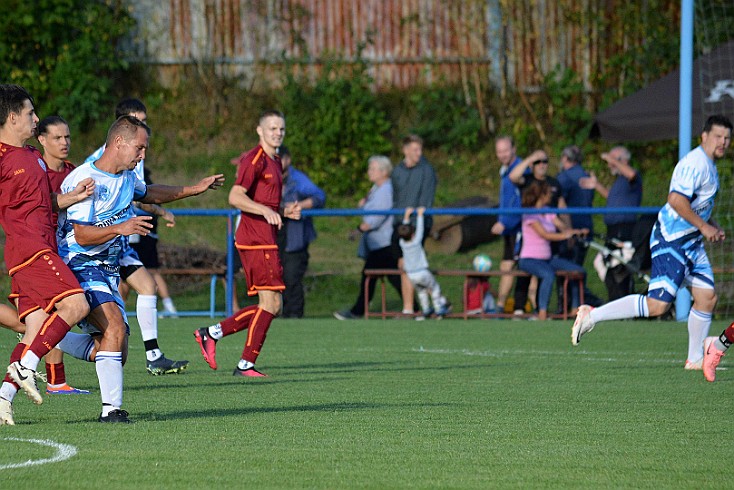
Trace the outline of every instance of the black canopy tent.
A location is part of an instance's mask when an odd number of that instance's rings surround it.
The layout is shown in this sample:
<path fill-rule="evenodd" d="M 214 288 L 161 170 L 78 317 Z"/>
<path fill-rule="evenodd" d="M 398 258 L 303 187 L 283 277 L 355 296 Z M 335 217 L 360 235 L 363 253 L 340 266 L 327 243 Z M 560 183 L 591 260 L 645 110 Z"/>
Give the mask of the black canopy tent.
<path fill-rule="evenodd" d="M 680 70 L 676 70 L 637 92 L 618 101 L 608 108 L 595 116 L 590 137 L 615 142 L 652 141 L 678 138 L 680 79 Z M 722 113 L 734 120 L 734 38 L 695 60 L 693 65 L 692 108 L 692 134 L 697 136 L 706 117 L 715 113 Z"/>

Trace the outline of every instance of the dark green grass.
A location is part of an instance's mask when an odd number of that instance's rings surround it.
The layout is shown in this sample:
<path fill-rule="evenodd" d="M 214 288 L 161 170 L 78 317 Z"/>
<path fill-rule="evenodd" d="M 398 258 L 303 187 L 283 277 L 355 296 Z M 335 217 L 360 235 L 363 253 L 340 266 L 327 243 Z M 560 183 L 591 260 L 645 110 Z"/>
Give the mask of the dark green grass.
<path fill-rule="evenodd" d="M 730 427 L 734 370 L 721 370 L 716 384 L 705 383 L 700 372 L 683 371 L 687 338 L 684 324 L 640 321 L 602 324 L 576 348 L 570 346 L 568 322 L 453 320 L 418 322 L 403 320 L 341 322 L 321 319 L 275 321 L 259 363 L 268 379 L 241 379 L 230 376 L 246 338 L 242 332 L 218 344 L 219 371 L 211 371 L 203 361 L 190 333 L 209 319 L 161 320 L 161 344 L 169 358 L 187 358 L 193 362 L 186 374 L 154 377 L 144 371 L 142 342 L 134 329 L 129 362 L 125 370 L 125 406 L 136 423 L 128 427 L 95 423 L 100 407 L 94 366 L 68 359 L 69 380 L 75 385 L 95 389 L 92 396 L 50 397 L 38 408 L 20 394 L 15 404 L 17 427 L 0 427 L 0 466 L 52 456 L 52 449 L 4 438 L 49 439 L 78 447 L 78 455 L 64 462 L 0 472 L 3 488 L 446 488 L 721 488 L 730 485 L 728 463 L 734 444 Z M 13 341 L 11 333 L 1 331 L 0 344 L 7 356 Z M 725 326 L 719 322 L 711 328 L 716 333 Z M 721 367 L 732 366 L 726 357 Z"/>

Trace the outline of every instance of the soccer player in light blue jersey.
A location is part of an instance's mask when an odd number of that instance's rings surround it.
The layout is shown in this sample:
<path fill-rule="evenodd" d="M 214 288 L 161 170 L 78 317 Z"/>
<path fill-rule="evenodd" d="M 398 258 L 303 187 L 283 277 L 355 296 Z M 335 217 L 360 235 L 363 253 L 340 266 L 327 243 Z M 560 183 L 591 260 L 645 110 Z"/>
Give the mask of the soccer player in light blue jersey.
<path fill-rule="evenodd" d="M 684 367 L 689 370 L 701 370 L 703 360 L 703 343 L 708 333 L 717 299 L 714 287 L 714 275 L 704 247 L 704 240 L 715 242 L 724 240 L 725 233 L 712 218 L 714 201 L 719 188 L 719 179 L 715 161 L 724 156 L 731 142 L 732 122 L 722 115 L 708 117 L 701 135 L 701 144 L 681 159 L 675 167 L 670 184 L 667 202 L 658 215 L 657 221 L 653 228 L 650 242 L 652 257 L 651 281 L 646 295 L 632 294 L 594 309 L 586 305 L 580 306 L 572 330 L 572 344 L 577 345 L 583 335 L 591 331 L 598 322 L 639 317 L 655 317 L 664 314 L 670 307 L 680 287 L 685 285 L 690 286 L 694 302 L 688 320 L 689 342 L 688 357 Z"/>
<path fill-rule="evenodd" d="M 146 367 L 150 374 L 157 375 L 178 373 L 187 367 L 189 361 L 183 360 L 172 360 L 167 358 L 158 345 L 157 287 L 155 279 L 143 264 L 135 250 L 130 246 L 128 237 L 121 237 L 121 250 L 120 275 L 122 279 L 121 290 L 128 285 L 137 292 L 136 305 L 136 319 L 139 325 L 146 353 Z M 135 98 L 125 98 L 118 103 L 115 109 L 115 119 L 125 115 L 133 116 L 145 123 L 147 119 L 147 109 L 143 102 Z M 146 213 L 160 217 L 166 220 L 169 226 L 173 226 L 175 219 L 172 213 L 154 204 L 135 203 L 143 211 L 142 216 Z M 86 159 L 84 163 L 90 163 L 99 159 L 107 146 L 103 145 Z M 133 171 L 139 180 L 144 182 L 144 158 L 137 165 Z M 121 291 L 125 298 L 127 292 Z"/>
<path fill-rule="evenodd" d="M 59 218 L 59 254 L 80 282 L 91 308 L 91 314 L 79 325 L 94 338 L 96 349 L 95 364 L 100 386 L 102 405 L 101 422 L 129 422 L 127 411 L 122 410 L 123 364 L 126 358 L 129 330 L 122 300 L 118 291 L 122 238 L 134 234 L 147 235 L 151 227 L 149 216 L 135 216 L 132 209 L 134 200 L 146 203 L 162 203 L 200 194 L 211 188 L 221 187 L 224 179 L 222 175 L 213 175 L 192 186 L 147 185 L 137 177 L 133 171 L 136 165 L 145 157 L 150 129 L 140 120 L 132 116 L 122 116 L 114 122 L 108 133 L 105 150 L 97 161 L 81 165 L 64 180 L 61 189 L 74 188 L 79 181 L 91 177 L 95 182 L 95 192 L 92 196 L 69 208 Z"/>

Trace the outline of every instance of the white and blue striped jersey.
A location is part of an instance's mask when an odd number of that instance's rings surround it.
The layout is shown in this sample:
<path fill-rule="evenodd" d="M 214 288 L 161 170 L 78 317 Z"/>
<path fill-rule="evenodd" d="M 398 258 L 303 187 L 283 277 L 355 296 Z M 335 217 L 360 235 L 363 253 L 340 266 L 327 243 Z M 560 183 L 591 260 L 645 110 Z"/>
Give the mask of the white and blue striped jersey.
<path fill-rule="evenodd" d="M 69 192 L 83 179 L 90 177 L 95 181 L 94 195 L 71 206 L 59 215 L 58 232 L 58 253 L 74 272 L 89 267 L 101 268 L 109 274 L 118 274 L 121 248 L 121 236 L 117 236 L 102 244 L 83 246 L 77 243 L 73 228 L 73 224 L 102 227 L 109 226 L 123 222 L 134 216 L 132 201 L 142 199 L 148 190 L 145 182 L 139 179 L 133 171 L 125 171 L 120 174 L 112 174 L 99 170 L 93 162 L 81 165 L 65 178 L 61 187 L 61 193 Z"/>
<path fill-rule="evenodd" d="M 713 160 L 708 157 L 700 146 L 690 152 L 679 161 L 674 170 L 670 184 L 669 193 L 675 192 L 684 196 L 689 200 L 692 210 L 707 222 L 711 217 L 714 205 L 714 201 L 719 188 L 719 179 L 717 169 Z M 690 223 L 682 218 L 667 202 L 658 215 L 658 227 L 665 241 L 670 242 L 682 239 L 702 240 L 700 231 Z"/>

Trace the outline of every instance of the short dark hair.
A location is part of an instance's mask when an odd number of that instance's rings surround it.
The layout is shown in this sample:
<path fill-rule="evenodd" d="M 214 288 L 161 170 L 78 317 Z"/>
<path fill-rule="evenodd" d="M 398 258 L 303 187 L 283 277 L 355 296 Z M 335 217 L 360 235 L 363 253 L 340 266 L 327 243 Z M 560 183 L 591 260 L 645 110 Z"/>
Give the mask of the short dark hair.
<path fill-rule="evenodd" d="M 115 109 L 115 118 L 118 119 L 122 116 L 127 115 L 134 113 L 141 112 L 147 115 L 147 111 L 146 107 L 142 101 L 136 98 L 125 98 L 120 101 L 117 105 Z"/>
<path fill-rule="evenodd" d="M 405 223 L 399 225 L 397 229 L 398 236 L 404 240 L 410 240 L 415 232 L 415 226 L 409 223 Z"/>
<path fill-rule="evenodd" d="M 569 160 L 577 164 L 581 164 L 583 159 L 583 152 L 579 147 L 575 145 L 571 145 L 564 148 L 562 152 L 562 156 L 564 156 Z"/>
<path fill-rule="evenodd" d="M 60 116 L 56 115 L 52 115 L 44 118 L 38 123 L 37 128 L 37 133 L 40 135 L 44 135 L 47 133 L 50 126 L 54 126 L 62 124 L 69 126 L 66 120 Z"/>
<path fill-rule="evenodd" d="M 139 128 L 144 128 L 149 136 L 152 132 L 147 125 L 136 117 L 128 115 L 123 115 L 114 122 L 109 129 L 106 141 L 106 145 L 110 145 L 116 136 L 121 135 L 126 141 L 133 138 Z"/>
<path fill-rule="evenodd" d="M 412 143 L 417 143 L 422 146 L 424 144 L 423 140 L 419 135 L 415 134 L 408 134 L 403 138 L 402 142 L 402 146 L 404 147 Z"/>
<path fill-rule="evenodd" d="M 521 203 L 521 207 L 534 207 L 540 198 L 542 196 L 549 191 L 550 187 L 547 181 L 535 181 L 526 187 L 522 194 Z"/>
<path fill-rule="evenodd" d="M 284 120 L 285 120 L 285 116 L 284 115 L 281 111 L 273 109 L 269 109 L 262 112 L 259 117 L 258 121 L 258 125 L 261 125 L 266 118 L 271 117 L 278 117 Z"/>
<path fill-rule="evenodd" d="M 503 140 L 508 140 L 512 148 L 516 147 L 515 146 L 514 138 L 512 136 L 508 135 L 500 135 L 495 138 L 495 142 Z"/>
<path fill-rule="evenodd" d="M 728 129 L 731 131 L 733 128 L 732 123 L 727 117 L 723 115 L 718 114 L 709 116 L 705 122 L 702 132 L 706 133 L 710 132 L 714 125 L 723 127 Z"/>
<path fill-rule="evenodd" d="M 29 100 L 35 106 L 33 99 L 24 87 L 13 84 L 0 84 L 0 126 L 4 126 L 11 112 L 18 114 L 23 110 L 25 100 Z"/>
<path fill-rule="evenodd" d="M 282 145 L 278 148 L 277 152 L 278 154 L 282 159 L 282 157 L 287 155 L 290 156 L 290 152 L 286 145 Z"/>

